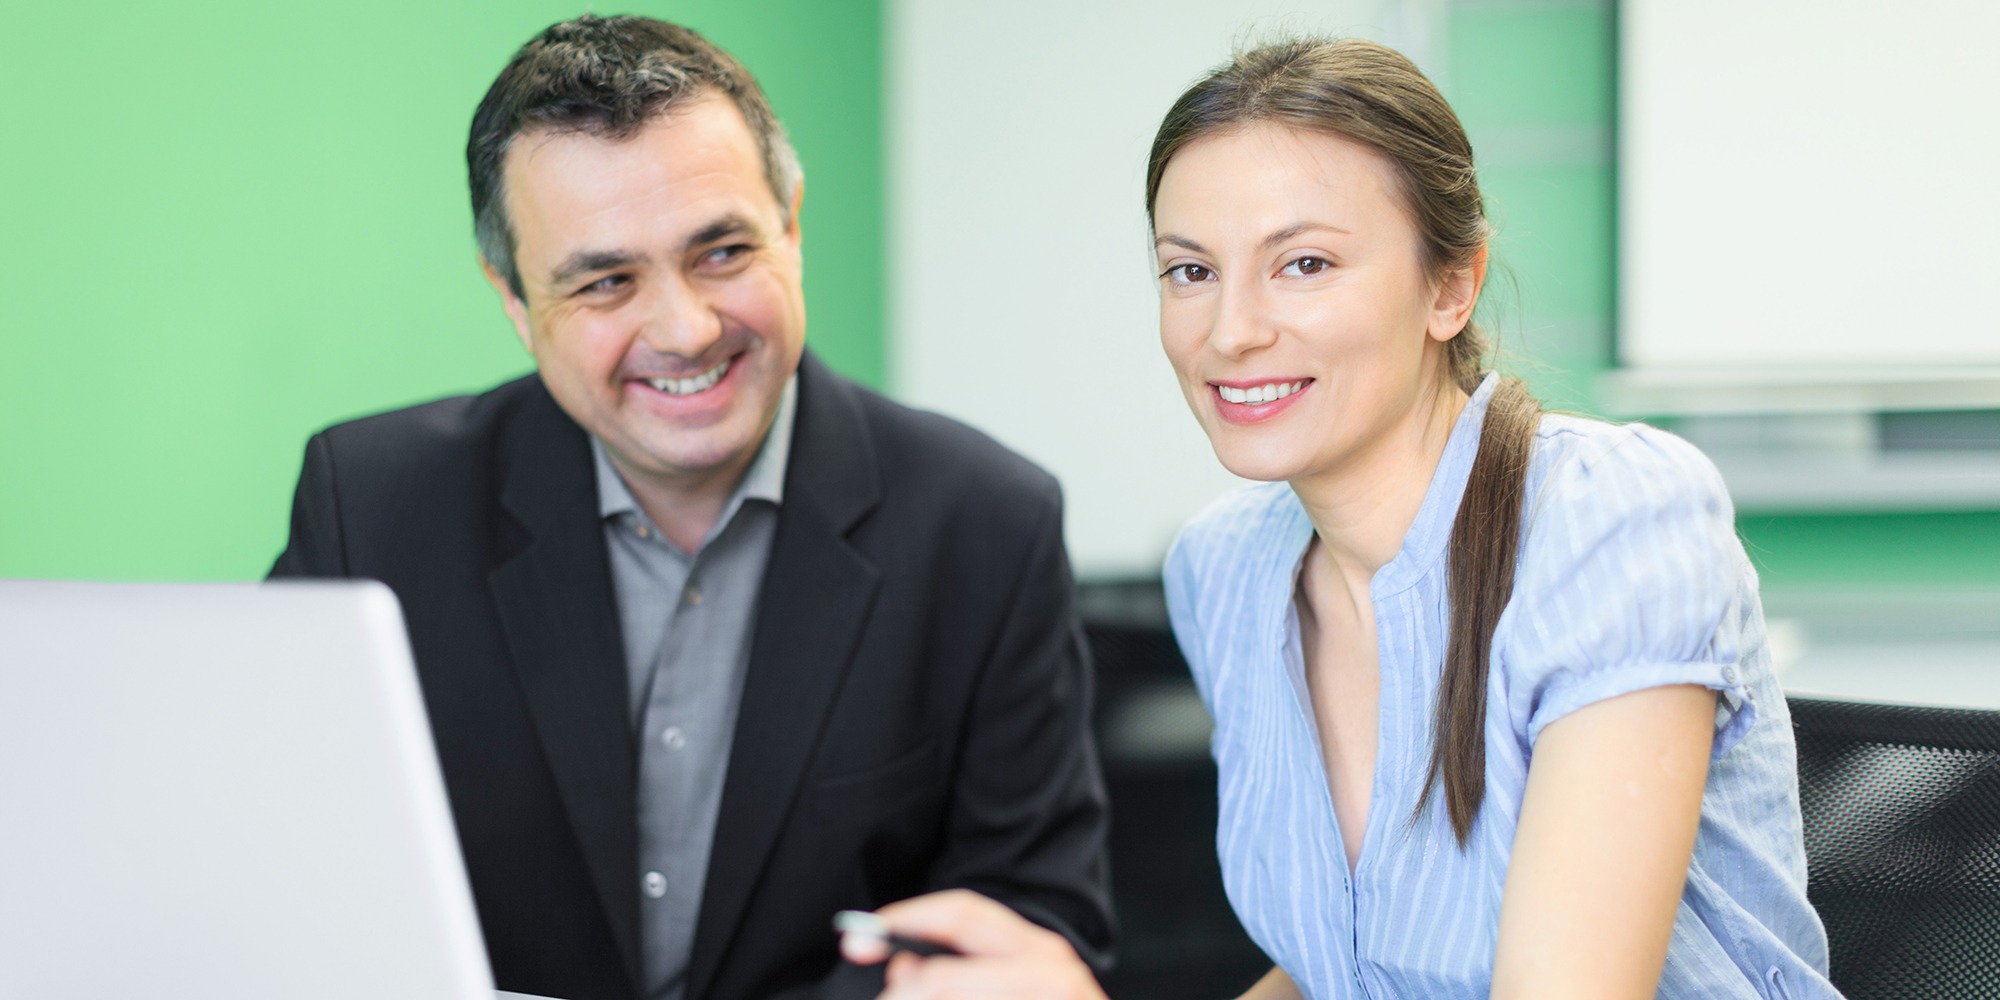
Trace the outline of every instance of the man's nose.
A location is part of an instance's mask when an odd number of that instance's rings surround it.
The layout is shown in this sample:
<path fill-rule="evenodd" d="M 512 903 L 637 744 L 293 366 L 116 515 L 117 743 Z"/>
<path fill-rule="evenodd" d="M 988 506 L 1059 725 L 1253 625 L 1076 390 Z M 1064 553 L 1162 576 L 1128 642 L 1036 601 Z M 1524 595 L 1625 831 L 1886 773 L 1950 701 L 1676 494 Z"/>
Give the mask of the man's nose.
<path fill-rule="evenodd" d="M 647 346 L 660 353 L 692 359 L 701 358 L 722 336 L 722 320 L 707 298 L 697 289 L 683 283 L 659 289 L 645 318 L 641 338 Z"/>
<path fill-rule="evenodd" d="M 1225 358 L 1238 359 L 1272 344 L 1276 338 L 1276 325 L 1271 315 L 1262 289 L 1253 283 L 1225 283 L 1221 289 L 1209 342 L 1211 349 Z"/>

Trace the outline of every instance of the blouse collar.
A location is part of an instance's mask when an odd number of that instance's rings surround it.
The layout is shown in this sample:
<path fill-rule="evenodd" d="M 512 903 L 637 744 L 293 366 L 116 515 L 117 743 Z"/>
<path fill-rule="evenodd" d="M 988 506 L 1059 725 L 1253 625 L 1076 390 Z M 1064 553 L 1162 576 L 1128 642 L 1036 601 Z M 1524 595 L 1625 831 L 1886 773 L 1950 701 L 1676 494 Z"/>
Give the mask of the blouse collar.
<path fill-rule="evenodd" d="M 1498 372 L 1488 372 L 1470 396 L 1455 422 L 1422 503 L 1394 558 L 1376 571 L 1370 586 L 1372 599 L 1380 600 L 1416 585 L 1437 562 L 1447 542 L 1478 449 L 1484 417 L 1499 378 Z M 1297 576 L 1314 531 L 1303 505 L 1293 493 L 1290 560 L 1291 572 L 1283 577 L 1287 601 L 1295 590 Z"/>

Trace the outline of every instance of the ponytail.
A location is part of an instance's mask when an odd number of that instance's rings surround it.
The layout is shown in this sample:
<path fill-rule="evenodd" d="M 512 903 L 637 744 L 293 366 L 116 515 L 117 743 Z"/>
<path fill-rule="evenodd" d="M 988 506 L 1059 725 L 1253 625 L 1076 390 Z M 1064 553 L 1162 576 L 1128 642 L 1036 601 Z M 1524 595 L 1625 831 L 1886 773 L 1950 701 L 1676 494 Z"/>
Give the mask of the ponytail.
<path fill-rule="evenodd" d="M 1520 537 L 1525 478 L 1542 408 L 1519 379 L 1502 377 L 1494 389 L 1483 422 L 1480 443 L 1449 539 L 1447 584 L 1450 613 L 1445 660 L 1434 711 L 1434 738 L 1429 766 L 1413 819 L 1425 809 L 1439 785 L 1454 834 L 1462 847 L 1466 843 L 1483 800 L 1485 781 L 1485 723 L 1490 653 L 1498 621 L 1511 596 Z"/>

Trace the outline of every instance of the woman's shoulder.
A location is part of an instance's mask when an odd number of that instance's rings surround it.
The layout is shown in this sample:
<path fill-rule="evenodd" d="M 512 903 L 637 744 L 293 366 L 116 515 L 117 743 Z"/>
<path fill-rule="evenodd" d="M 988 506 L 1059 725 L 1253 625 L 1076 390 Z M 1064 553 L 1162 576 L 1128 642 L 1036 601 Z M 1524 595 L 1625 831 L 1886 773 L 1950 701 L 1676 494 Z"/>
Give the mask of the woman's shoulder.
<path fill-rule="evenodd" d="M 1266 609 L 1289 584 L 1283 567 L 1296 557 L 1300 533 L 1311 528 L 1290 486 L 1280 482 L 1246 484 L 1230 491 L 1210 503 L 1184 526 L 1167 555 L 1163 575 L 1168 607 L 1175 632 L 1199 682 L 1205 677 L 1209 659 L 1204 652 L 1212 640 L 1225 643 L 1236 630 L 1256 627 Z"/>
<path fill-rule="evenodd" d="M 1649 687 L 1692 682 L 1722 692 L 1714 753 L 1724 752 L 1746 733 L 1757 715 L 1748 710 L 1750 667 L 1762 645 L 1755 572 L 1736 535 L 1728 493 L 1714 465 L 1694 446 L 1671 433 L 1642 424 L 1617 424 L 1550 414 L 1539 429 L 1530 477 L 1529 503 L 1511 598 L 1495 638 L 1497 661 L 1505 666 L 1508 718 L 1530 744 L 1551 722 L 1590 703 Z"/>
<path fill-rule="evenodd" d="M 1575 506 L 1577 514 L 1611 517 L 1682 506 L 1695 507 L 1710 517 L 1733 522 L 1733 510 L 1724 481 L 1712 461 L 1691 443 L 1667 431 L 1641 423 L 1614 423 L 1575 415 L 1552 413 L 1542 416 L 1527 483 L 1534 509 Z"/>
<path fill-rule="evenodd" d="M 1177 570 L 1213 577 L 1219 569 L 1255 561 L 1247 557 L 1285 544 L 1300 513 L 1296 496 L 1285 482 L 1245 483 L 1217 497 L 1185 523 L 1168 552 L 1167 567 L 1170 576 Z"/>

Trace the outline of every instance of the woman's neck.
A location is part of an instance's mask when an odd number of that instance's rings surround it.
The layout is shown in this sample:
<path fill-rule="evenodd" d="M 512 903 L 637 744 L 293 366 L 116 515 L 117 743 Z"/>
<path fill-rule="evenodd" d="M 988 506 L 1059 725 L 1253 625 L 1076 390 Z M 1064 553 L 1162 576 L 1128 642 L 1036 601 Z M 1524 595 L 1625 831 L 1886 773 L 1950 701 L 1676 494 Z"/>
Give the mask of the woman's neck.
<path fill-rule="evenodd" d="M 1336 573 L 1350 594 L 1365 595 L 1375 572 L 1394 559 L 1419 511 L 1454 427 L 1470 396 L 1454 382 L 1443 378 L 1421 390 L 1416 405 L 1386 433 L 1336 467 L 1290 482 L 1315 527 L 1318 571 Z"/>

